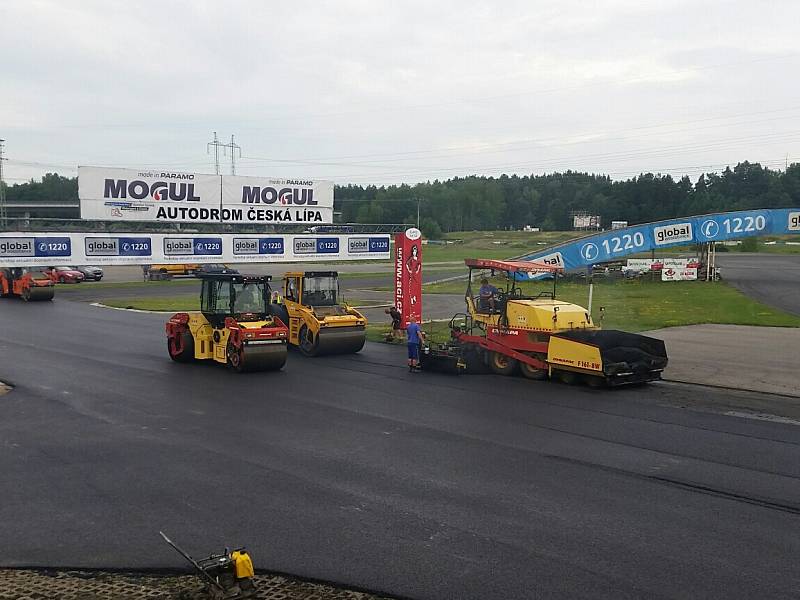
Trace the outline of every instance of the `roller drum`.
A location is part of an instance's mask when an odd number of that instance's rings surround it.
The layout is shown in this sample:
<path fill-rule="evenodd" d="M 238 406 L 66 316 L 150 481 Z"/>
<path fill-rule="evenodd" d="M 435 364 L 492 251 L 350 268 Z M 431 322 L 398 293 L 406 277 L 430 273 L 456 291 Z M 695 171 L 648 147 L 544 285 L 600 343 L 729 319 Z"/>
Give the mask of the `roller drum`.
<path fill-rule="evenodd" d="M 54 286 L 39 287 L 37 286 L 24 289 L 22 297 L 25 301 L 43 301 L 52 300 L 54 297 Z"/>
<path fill-rule="evenodd" d="M 247 344 L 241 348 L 241 355 L 240 364 L 236 369 L 241 372 L 250 372 L 279 370 L 284 366 L 287 356 L 287 347 L 286 343 L 272 343 L 260 345 Z"/>
<path fill-rule="evenodd" d="M 359 352 L 364 346 L 366 339 L 366 332 L 363 326 L 354 326 L 352 327 L 341 327 L 326 329 L 321 329 L 314 343 L 313 351 L 309 354 L 316 356 L 328 354 L 347 354 Z"/>

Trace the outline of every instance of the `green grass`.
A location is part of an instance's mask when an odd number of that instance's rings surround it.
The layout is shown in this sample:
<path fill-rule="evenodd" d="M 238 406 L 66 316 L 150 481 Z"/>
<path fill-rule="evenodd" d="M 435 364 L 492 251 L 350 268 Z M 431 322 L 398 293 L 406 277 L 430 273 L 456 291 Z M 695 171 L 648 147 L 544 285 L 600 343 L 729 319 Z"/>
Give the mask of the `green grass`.
<path fill-rule="evenodd" d="M 200 309 L 199 294 L 197 297 L 191 296 L 138 297 L 126 298 L 114 298 L 101 300 L 101 303 L 107 306 L 122 308 L 131 308 L 140 310 L 163 311 L 195 311 Z"/>
<path fill-rule="evenodd" d="M 429 341 L 442 343 L 450 339 L 449 319 L 448 321 L 435 321 L 422 323 L 422 327 Z M 367 338 L 369 341 L 382 342 L 386 341 L 386 336 L 391 330 L 391 326 L 383 323 L 377 324 L 369 324 L 367 327 Z M 405 333 L 401 342 L 405 344 Z"/>
<path fill-rule="evenodd" d="M 141 281 L 123 282 L 85 282 L 75 285 L 58 285 L 57 290 L 59 294 L 65 293 L 86 291 L 92 289 L 100 289 L 105 290 L 112 289 L 133 289 L 140 288 L 144 290 L 160 287 L 179 287 L 196 286 L 199 291 L 200 280 L 195 278 L 182 279 L 169 281 L 159 281 L 145 282 Z"/>
<path fill-rule="evenodd" d="M 423 263 L 450 262 L 462 262 L 464 258 L 502 259 L 532 253 L 557 243 L 583 236 L 585 232 L 532 232 L 510 231 L 486 231 L 476 232 L 455 232 L 444 234 L 443 239 L 456 242 L 452 244 L 442 245 L 426 244 L 423 249 Z"/>
<path fill-rule="evenodd" d="M 618 283 L 595 283 L 593 295 L 593 317 L 598 321 L 601 307 L 605 307 L 604 328 L 638 331 L 685 325 L 712 323 L 746 325 L 800 327 L 800 317 L 791 315 L 752 300 L 737 290 L 722 282 L 618 282 Z M 559 283 L 557 290 L 557 298 L 583 306 L 588 306 L 588 285 L 580 283 Z M 424 287 L 426 293 L 465 293 L 466 281 L 461 280 Z M 526 294 L 533 294 L 552 288 L 545 283 L 525 282 L 524 287 Z M 495 283 L 499 288 L 505 284 L 498 278 Z M 477 285 L 473 283 L 473 293 L 477 293 Z"/>
<path fill-rule="evenodd" d="M 196 311 L 200 310 L 200 303 L 199 296 L 184 296 L 144 297 L 116 298 L 104 299 L 100 301 L 103 305 L 120 308 L 143 310 L 176 312 L 183 311 Z M 381 306 L 384 305 L 374 300 L 354 299 L 347 298 L 347 302 L 351 305 L 360 307 Z"/>

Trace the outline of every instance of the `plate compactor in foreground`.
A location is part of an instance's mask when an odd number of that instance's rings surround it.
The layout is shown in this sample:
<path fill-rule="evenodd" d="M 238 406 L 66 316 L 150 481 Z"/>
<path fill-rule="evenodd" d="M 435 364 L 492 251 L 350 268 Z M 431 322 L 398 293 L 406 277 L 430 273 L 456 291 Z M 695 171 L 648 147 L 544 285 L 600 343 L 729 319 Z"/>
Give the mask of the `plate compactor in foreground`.
<path fill-rule="evenodd" d="M 168 538 L 163 532 L 159 532 L 163 539 L 192 565 L 203 583 L 208 596 L 214 600 L 242 600 L 253 597 L 257 591 L 253 580 L 254 570 L 252 561 L 245 548 L 239 548 L 232 551 L 226 548 L 222 554 L 213 554 L 206 558 L 195 560 L 187 553 Z"/>
<path fill-rule="evenodd" d="M 533 379 L 557 378 L 570 384 L 582 380 L 591 385 L 615 385 L 646 382 L 659 379 L 668 361 L 663 341 L 642 335 L 612 330 L 600 330 L 584 307 L 556 299 L 557 268 L 538 263 L 472 259 L 465 259 L 469 271 L 469 281 L 466 294 L 467 312 L 454 316 L 450 323 L 452 341 L 438 350 L 434 347 L 422 355 L 423 369 L 426 359 L 434 362 L 466 365 L 467 370 L 486 366 L 496 374 L 509 375 L 518 370 L 526 377 Z M 481 270 L 506 273 L 505 288 L 494 290 L 492 294 L 473 294 L 472 279 L 474 270 Z M 525 295 L 520 279 L 528 273 L 541 274 L 551 273 L 552 288 L 534 295 Z"/>
<path fill-rule="evenodd" d="M 343 354 L 359 352 L 363 348 L 366 338 L 367 319 L 359 311 L 339 301 L 338 273 L 334 271 L 324 272 L 287 272 L 284 279 L 283 304 L 273 304 L 274 312 L 289 324 L 289 342 L 298 347 L 305 356 L 315 356 L 325 354 Z"/>
<path fill-rule="evenodd" d="M 26 301 L 52 300 L 54 296 L 54 283 L 42 268 L 32 267 L 17 267 L 13 268 L 0 268 L 0 297 L 19 297 Z"/>
<path fill-rule="evenodd" d="M 249 276 L 226 274 L 202 276 L 201 311 L 176 313 L 166 324 L 169 357 L 178 362 L 189 362 L 195 360 L 211 360 L 227 365 L 236 371 L 264 371 L 281 369 L 285 363 L 287 355 L 288 328 L 279 317 L 271 315 L 269 276 Z"/>

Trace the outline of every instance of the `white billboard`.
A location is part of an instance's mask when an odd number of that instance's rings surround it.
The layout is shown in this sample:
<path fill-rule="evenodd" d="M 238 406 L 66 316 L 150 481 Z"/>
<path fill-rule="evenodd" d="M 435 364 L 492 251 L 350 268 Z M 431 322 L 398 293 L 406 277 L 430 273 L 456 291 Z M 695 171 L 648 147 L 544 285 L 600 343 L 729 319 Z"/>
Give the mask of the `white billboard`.
<path fill-rule="evenodd" d="M 697 258 L 691 257 L 687 258 L 668 258 L 646 259 L 627 259 L 627 269 L 633 271 L 641 272 L 650 271 L 656 271 L 664 269 L 683 270 L 690 268 L 697 268 L 700 264 Z"/>
<path fill-rule="evenodd" d="M 229 218 L 227 222 L 238 223 L 283 223 L 288 224 L 305 223 L 332 223 L 333 213 L 334 184 L 330 181 L 264 178 L 237 176 L 222 176 L 222 208 L 228 210 Z"/>
<path fill-rule="evenodd" d="M 304 180 L 212 175 L 156 169 L 144 170 L 81 166 L 78 172 L 79 194 L 82 219 L 112 221 L 154 221 L 166 223 L 188 223 L 315 224 L 333 223 L 333 183 L 329 181 Z"/>
<path fill-rule="evenodd" d="M 90 233 L 28 232 L 0 233 L 0 264 L 5 266 L 112 265 L 162 264 L 179 262 L 204 263 L 274 263 L 304 261 L 386 260 L 390 258 L 390 236 L 386 234 L 313 235 L 184 233 L 177 231 L 165 234 L 143 233 Z"/>
<path fill-rule="evenodd" d="M 81 166 L 78 171 L 78 178 L 81 218 L 89 220 L 187 222 L 220 222 L 220 176 L 180 172 L 159 169 L 143 170 L 106 168 Z"/>
<path fill-rule="evenodd" d="M 573 215 L 573 229 L 599 229 L 601 224 L 601 217 L 598 215 Z"/>

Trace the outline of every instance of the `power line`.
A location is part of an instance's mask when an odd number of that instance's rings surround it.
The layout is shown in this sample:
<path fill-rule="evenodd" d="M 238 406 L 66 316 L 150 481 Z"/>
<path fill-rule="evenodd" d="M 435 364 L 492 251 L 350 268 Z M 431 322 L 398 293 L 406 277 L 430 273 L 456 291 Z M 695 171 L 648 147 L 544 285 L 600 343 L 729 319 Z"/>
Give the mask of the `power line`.
<path fill-rule="evenodd" d="M 338 165 L 343 163 L 326 163 L 320 161 L 336 161 L 365 158 L 378 158 L 384 161 L 395 161 L 414 160 L 415 157 L 405 157 L 410 155 L 433 154 L 443 157 L 507 151 L 498 148 L 509 148 L 509 151 L 521 146 L 536 145 L 553 141 L 558 142 L 564 139 L 564 135 L 537 138 L 525 138 L 507 142 L 486 143 L 385 153 L 374 153 L 298 159 L 294 161 L 257 157 L 245 157 L 245 160 L 299 162 L 314 164 L 334 164 Z M 587 131 L 571 134 L 571 137 L 606 136 L 612 134 L 623 134 L 628 132 L 655 129 L 670 128 L 666 130 L 653 133 L 644 133 L 641 137 L 647 137 L 657 134 L 673 133 L 725 126 L 753 124 L 776 120 L 785 120 L 786 117 L 776 117 L 769 119 L 748 120 L 731 123 L 721 123 L 704 127 L 680 127 L 675 130 L 674 126 L 693 125 L 700 123 L 779 113 L 794 112 L 800 110 L 800 106 L 761 111 L 706 117 L 695 119 L 654 124 L 646 124 L 628 128 L 615 129 L 608 131 Z M 572 145 L 579 143 L 592 143 L 636 139 L 637 135 L 613 138 L 603 137 L 595 140 L 582 140 L 578 142 L 563 142 L 559 144 L 549 144 L 549 146 Z M 367 164 L 380 161 L 368 161 L 348 164 L 369 166 Z M 420 158 L 431 159 L 439 156 L 425 156 Z M 459 153 L 460 149 L 468 152 Z"/>
<path fill-rule="evenodd" d="M 223 154 L 227 155 L 227 150 L 230 149 L 231 153 L 231 175 L 235 175 L 236 169 L 236 151 L 238 150 L 240 159 L 241 157 L 241 147 L 235 143 L 234 135 L 231 135 L 231 140 L 228 144 L 224 144 L 218 139 L 216 130 L 213 133 L 213 140 L 207 144 L 207 153 L 210 147 L 214 147 L 215 161 L 215 174 L 220 176 L 219 150 L 222 148 Z"/>
<path fill-rule="evenodd" d="M 212 146 L 214 148 L 215 164 L 215 174 L 220 175 L 219 153 L 219 149 L 223 145 L 218 139 L 216 130 L 213 133 L 213 140 L 207 143 L 207 154 Z"/>
<path fill-rule="evenodd" d="M 3 155 L 4 153 L 4 146 L 5 140 L 0 138 L 0 228 L 5 229 L 7 226 L 7 212 L 5 190 L 5 186 L 3 178 L 3 162 L 6 160 Z"/>
<path fill-rule="evenodd" d="M 231 175 L 236 175 L 236 164 L 235 159 L 236 151 L 238 150 L 240 159 L 241 157 L 241 147 L 234 142 L 234 135 L 231 135 L 231 141 L 223 147 L 224 150 L 229 148 L 231 152 Z"/>

